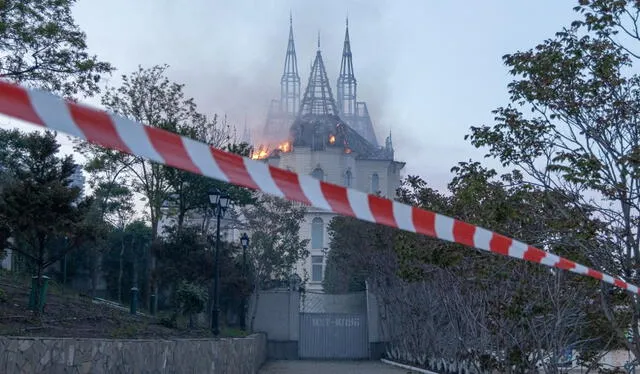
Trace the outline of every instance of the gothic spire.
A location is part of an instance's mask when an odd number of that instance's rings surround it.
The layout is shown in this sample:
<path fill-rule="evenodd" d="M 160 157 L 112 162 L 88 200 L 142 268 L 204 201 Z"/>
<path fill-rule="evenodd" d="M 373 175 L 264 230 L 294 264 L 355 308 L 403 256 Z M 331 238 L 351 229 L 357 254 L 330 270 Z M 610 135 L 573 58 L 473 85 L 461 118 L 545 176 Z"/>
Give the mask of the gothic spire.
<path fill-rule="evenodd" d="M 315 59 L 312 66 L 309 79 L 301 105 L 300 116 L 313 115 L 338 115 L 338 111 L 334 100 L 332 94 L 324 63 L 322 57 L 321 52 L 318 48 Z"/>
<path fill-rule="evenodd" d="M 281 96 L 280 100 L 282 113 L 290 117 L 295 117 L 299 109 L 300 99 L 300 78 L 298 73 L 297 60 L 293 33 L 292 18 L 292 14 L 290 13 L 289 22 L 290 20 L 289 37 L 284 66 L 283 74 L 281 78 Z"/>
<path fill-rule="evenodd" d="M 338 106 L 346 121 L 350 121 L 356 114 L 356 106 L 357 96 L 356 94 L 357 84 L 354 73 L 351 48 L 350 43 L 348 23 L 348 17 L 346 20 L 346 28 L 342 56 L 340 71 L 337 83 L 337 98 Z"/>

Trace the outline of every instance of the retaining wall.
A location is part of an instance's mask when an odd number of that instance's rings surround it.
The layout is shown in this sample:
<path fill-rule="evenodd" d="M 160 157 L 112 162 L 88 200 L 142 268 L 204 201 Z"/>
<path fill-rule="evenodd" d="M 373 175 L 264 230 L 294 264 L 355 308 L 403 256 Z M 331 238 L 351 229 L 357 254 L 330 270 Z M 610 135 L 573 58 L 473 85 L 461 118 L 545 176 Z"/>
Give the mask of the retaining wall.
<path fill-rule="evenodd" d="M 267 343 L 265 334 L 255 334 L 246 338 L 210 339 L 142 340 L 127 340 L 21 337 L 0 337 L 0 373 L 89 373 L 93 374 L 112 373 L 202 373 L 255 374 L 265 361 L 267 353 Z"/>

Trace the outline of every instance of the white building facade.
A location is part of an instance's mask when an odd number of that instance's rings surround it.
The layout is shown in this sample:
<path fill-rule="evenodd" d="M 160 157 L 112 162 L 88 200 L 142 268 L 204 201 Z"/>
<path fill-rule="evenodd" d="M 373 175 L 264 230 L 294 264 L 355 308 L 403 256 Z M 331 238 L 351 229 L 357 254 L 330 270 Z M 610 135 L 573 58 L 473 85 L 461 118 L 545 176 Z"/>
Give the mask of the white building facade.
<path fill-rule="evenodd" d="M 311 175 L 319 180 L 352 188 L 365 192 L 393 198 L 401 181 L 401 172 L 405 163 L 395 161 L 390 134 L 383 147 L 378 146 L 365 102 L 356 101 L 356 82 L 353 72 L 348 26 L 346 31 L 340 75 L 337 81 L 338 97 L 334 100 L 319 46 L 302 100 L 291 93 L 300 92 L 292 28 L 291 24 L 284 72 L 281 81 L 282 98 L 273 100 L 265 128 L 265 137 L 274 145 L 272 151 L 259 147 L 255 158 L 265 158 L 269 164 L 301 174 Z M 309 239 L 308 249 L 310 256 L 301 263 L 296 270 L 299 276 L 308 280 L 307 289 L 321 290 L 330 242 L 328 226 L 335 214 L 309 207 L 299 234 L 304 239 Z M 281 112 L 273 111 L 277 103 L 286 103 L 279 106 Z M 296 112 L 291 112 L 291 108 L 295 108 Z"/>

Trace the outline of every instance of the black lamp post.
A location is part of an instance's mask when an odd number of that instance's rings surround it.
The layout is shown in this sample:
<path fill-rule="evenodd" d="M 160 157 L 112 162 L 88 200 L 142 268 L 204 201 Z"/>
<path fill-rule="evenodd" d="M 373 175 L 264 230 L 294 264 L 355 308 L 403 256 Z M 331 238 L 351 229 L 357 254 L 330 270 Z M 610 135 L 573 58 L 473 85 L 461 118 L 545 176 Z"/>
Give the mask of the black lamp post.
<path fill-rule="evenodd" d="M 244 232 L 240 238 L 240 240 L 243 250 L 243 264 L 242 271 L 245 281 L 247 280 L 247 276 L 246 269 L 247 261 L 246 252 L 250 241 L 249 236 Z M 247 297 L 243 296 L 241 306 L 241 329 L 246 331 L 246 298 Z"/>
<path fill-rule="evenodd" d="M 220 333 L 219 324 L 219 314 L 220 310 L 219 303 L 219 256 L 220 234 L 220 222 L 230 203 L 230 199 L 228 195 L 220 192 L 220 191 L 216 189 L 209 192 L 209 200 L 212 206 L 213 213 L 216 217 L 217 221 L 216 230 L 215 257 L 214 262 L 214 282 L 213 299 L 212 322 L 211 330 L 216 337 Z"/>

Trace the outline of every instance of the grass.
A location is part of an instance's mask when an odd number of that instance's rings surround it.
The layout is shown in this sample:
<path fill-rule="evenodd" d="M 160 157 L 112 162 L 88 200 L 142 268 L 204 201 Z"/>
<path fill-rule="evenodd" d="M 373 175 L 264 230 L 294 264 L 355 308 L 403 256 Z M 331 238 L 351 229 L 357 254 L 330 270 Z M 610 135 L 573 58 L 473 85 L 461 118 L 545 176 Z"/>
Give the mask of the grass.
<path fill-rule="evenodd" d="M 163 324 L 161 316 L 155 317 L 138 315 L 132 316 L 126 311 L 94 303 L 91 298 L 76 292 L 50 280 L 44 313 L 40 316 L 28 309 L 31 277 L 0 270 L 0 335 L 92 338 L 145 339 L 198 338 L 212 338 L 209 328 L 188 329 L 185 317 L 179 317 L 175 326 Z M 243 337 L 248 335 L 244 331 L 233 328 L 222 328 L 221 337 Z"/>

